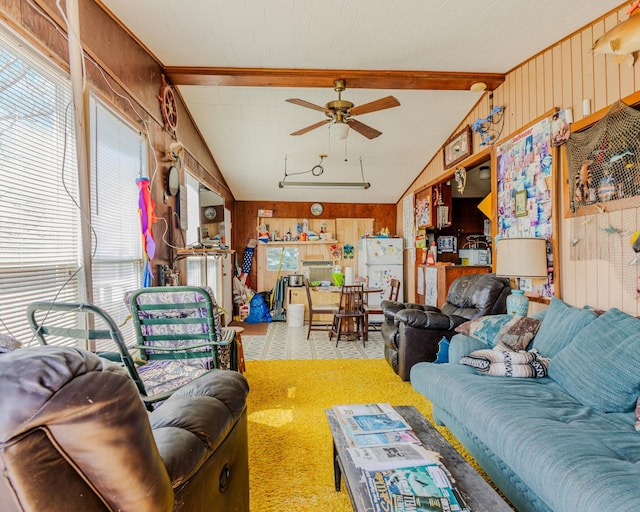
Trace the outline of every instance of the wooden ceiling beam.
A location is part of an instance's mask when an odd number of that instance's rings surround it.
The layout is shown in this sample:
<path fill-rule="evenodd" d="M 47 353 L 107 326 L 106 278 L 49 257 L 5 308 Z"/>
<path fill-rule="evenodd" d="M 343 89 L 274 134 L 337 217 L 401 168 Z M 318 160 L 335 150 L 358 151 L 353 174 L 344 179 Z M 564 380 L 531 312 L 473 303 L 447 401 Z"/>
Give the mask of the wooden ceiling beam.
<path fill-rule="evenodd" d="M 483 81 L 487 86 L 485 90 L 492 91 L 504 82 L 506 75 L 498 73 L 448 72 L 430 71 L 362 70 L 331 70 L 309 69 L 250 68 L 194 67 L 166 66 L 164 71 L 171 85 L 241 86 L 262 87 L 294 87 L 317 88 L 333 88 L 335 79 L 344 79 L 348 88 L 383 89 L 444 90 L 469 90 L 472 84 Z"/>

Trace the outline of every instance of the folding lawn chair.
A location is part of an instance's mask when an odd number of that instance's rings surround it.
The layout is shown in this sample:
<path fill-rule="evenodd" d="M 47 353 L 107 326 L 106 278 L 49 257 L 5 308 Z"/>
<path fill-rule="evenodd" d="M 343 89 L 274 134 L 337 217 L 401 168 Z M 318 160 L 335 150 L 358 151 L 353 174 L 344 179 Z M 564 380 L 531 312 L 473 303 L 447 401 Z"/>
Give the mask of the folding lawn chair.
<path fill-rule="evenodd" d="M 153 372 L 153 381 L 163 380 L 165 384 L 171 380 L 170 375 L 179 381 L 188 375 L 216 368 L 238 370 L 236 334 L 233 330 L 226 330 L 222 328 L 219 309 L 207 288 L 192 286 L 179 287 L 153 287 L 140 289 L 126 294 L 125 300 L 132 314 L 137 340 L 136 348 L 140 351 L 140 359 L 154 364 L 148 370 L 145 365 L 138 369 L 144 380 L 146 372 Z"/>

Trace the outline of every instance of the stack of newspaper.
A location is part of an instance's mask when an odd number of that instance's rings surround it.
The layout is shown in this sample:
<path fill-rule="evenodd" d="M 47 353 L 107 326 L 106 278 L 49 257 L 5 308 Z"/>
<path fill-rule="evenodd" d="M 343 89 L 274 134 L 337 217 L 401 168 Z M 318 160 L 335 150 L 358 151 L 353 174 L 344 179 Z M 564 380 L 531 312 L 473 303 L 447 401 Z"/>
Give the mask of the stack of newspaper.
<path fill-rule="evenodd" d="M 333 408 L 351 446 L 347 450 L 355 465 L 362 469 L 375 511 L 407 512 L 411 511 L 426 512 L 450 511 L 471 512 L 453 484 L 451 475 L 441 461 L 439 453 L 425 449 L 404 418 L 387 403 L 371 403 L 367 404 L 337 405 Z"/>

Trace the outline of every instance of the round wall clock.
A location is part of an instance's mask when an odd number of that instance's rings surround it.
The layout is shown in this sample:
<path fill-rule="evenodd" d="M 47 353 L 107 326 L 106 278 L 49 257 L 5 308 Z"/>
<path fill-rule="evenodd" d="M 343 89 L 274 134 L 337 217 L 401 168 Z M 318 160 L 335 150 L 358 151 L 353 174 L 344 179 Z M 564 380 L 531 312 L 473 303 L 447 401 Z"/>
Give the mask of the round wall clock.
<path fill-rule="evenodd" d="M 314 216 L 318 216 L 322 214 L 323 212 L 323 208 L 322 204 L 318 203 L 314 203 L 311 207 L 311 212 Z"/>
<path fill-rule="evenodd" d="M 204 211 L 204 215 L 207 220 L 214 220 L 216 217 L 217 213 L 215 208 L 213 207 L 207 207 Z"/>

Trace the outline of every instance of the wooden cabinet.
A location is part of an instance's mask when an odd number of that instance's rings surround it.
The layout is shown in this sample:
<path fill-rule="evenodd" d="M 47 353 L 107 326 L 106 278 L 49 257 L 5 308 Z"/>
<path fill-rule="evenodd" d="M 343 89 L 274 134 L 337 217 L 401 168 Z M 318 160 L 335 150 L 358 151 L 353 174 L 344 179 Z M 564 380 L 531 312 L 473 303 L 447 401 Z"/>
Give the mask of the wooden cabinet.
<path fill-rule="evenodd" d="M 445 303 L 447 294 L 450 286 L 453 281 L 459 277 L 470 274 L 482 274 L 491 272 L 491 266 L 437 265 L 433 266 L 425 265 L 416 265 L 416 302 L 422 304 L 432 305 L 440 308 Z"/>

